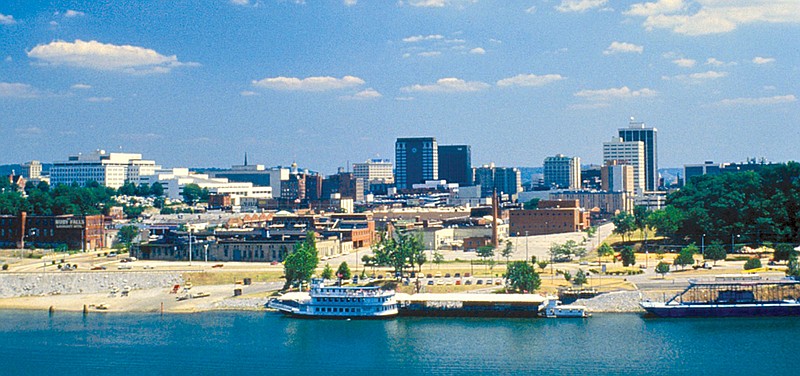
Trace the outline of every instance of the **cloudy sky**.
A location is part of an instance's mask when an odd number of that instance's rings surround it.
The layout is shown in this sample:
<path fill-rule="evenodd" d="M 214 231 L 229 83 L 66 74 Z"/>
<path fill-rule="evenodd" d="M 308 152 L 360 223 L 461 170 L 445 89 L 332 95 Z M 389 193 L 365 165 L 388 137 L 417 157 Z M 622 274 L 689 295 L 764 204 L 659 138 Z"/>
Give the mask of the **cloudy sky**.
<path fill-rule="evenodd" d="M 354 0 L 52 1 L 8 0 L 0 1 L 0 132 L 6 137 L 0 150 L 0 163 L 62 160 L 69 154 L 97 149 L 140 152 L 166 166 L 226 166 L 240 163 L 246 151 L 252 164 L 285 165 L 292 163 L 331 174 L 336 167 L 378 156 L 392 159 L 396 137 L 435 136 L 440 144 L 470 144 L 475 165 L 493 162 L 505 166 L 538 166 L 546 156 L 560 153 L 582 157 L 583 163 L 600 163 L 602 145 L 633 117 L 659 129 L 659 167 L 676 167 L 705 160 L 734 161 L 763 156 L 773 161 L 797 160 L 800 143 L 800 0 L 659 0 L 655 1 L 573 0 L 490 1 L 486 0 Z"/>

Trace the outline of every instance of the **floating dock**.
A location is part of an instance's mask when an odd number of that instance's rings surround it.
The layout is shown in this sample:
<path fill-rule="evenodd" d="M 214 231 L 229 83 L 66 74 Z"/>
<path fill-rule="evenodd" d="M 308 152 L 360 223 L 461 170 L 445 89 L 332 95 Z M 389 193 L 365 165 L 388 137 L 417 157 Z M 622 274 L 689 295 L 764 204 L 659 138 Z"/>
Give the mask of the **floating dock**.
<path fill-rule="evenodd" d="M 399 315 L 404 316 L 462 317 L 538 317 L 540 306 L 550 299 L 558 299 L 553 296 L 545 296 L 538 294 L 489 294 L 449 293 L 445 294 L 423 293 L 411 295 L 399 293 L 395 295 L 399 306 Z"/>

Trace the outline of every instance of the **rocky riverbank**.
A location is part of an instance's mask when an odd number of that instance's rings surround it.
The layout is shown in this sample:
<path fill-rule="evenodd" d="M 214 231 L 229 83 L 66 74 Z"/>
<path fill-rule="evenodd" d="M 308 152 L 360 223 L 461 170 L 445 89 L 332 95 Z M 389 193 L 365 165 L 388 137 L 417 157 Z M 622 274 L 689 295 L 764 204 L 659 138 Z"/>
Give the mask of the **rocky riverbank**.
<path fill-rule="evenodd" d="M 639 303 L 642 299 L 642 294 L 638 291 L 620 291 L 601 294 L 595 297 L 588 299 L 579 299 L 573 304 L 580 305 L 585 305 L 590 312 L 621 313 L 644 312 Z"/>
<path fill-rule="evenodd" d="M 68 272 L 46 273 L 20 273 L 0 274 L 0 298 L 11 298 L 15 297 L 99 293 L 107 292 L 115 287 L 120 289 L 127 285 L 133 290 L 137 290 L 169 287 L 175 284 L 183 284 L 183 279 L 179 272 L 154 271 L 121 273 L 117 272 Z"/>

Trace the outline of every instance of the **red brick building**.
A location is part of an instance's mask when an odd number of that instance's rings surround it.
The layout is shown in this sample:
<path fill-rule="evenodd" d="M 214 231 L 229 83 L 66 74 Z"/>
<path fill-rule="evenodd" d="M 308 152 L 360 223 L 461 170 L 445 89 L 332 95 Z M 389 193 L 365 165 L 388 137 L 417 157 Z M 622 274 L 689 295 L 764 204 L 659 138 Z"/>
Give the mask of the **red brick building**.
<path fill-rule="evenodd" d="M 104 247 L 105 224 L 103 215 L 79 216 L 68 215 L 54 216 L 29 216 L 24 212 L 18 216 L 4 215 L 0 217 L 0 246 L 23 248 L 27 243 L 39 247 L 55 247 L 65 244 L 69 249 L 84 250 L 92 250 Z"/>
<path fill-rule="evenodd" d="M 509 233 L 513 236 L 528 234 L 529 235 L 539 235 L 582 231 L 590 227 L 590 213 L 580 208 L 578 200 L 539 200 L 538 208 L 533 210 L 513 210 L 509 211 Z"/>

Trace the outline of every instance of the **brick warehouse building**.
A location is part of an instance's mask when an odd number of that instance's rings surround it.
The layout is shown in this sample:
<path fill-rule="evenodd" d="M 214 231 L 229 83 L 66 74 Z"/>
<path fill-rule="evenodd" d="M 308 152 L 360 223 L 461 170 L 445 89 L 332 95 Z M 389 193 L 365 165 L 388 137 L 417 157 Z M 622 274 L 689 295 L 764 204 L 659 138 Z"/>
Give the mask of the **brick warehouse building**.
<path fill-rule="evenodd" d="M 539 235 L 582 231 L 590 227 L 589 218 L 590 213 L 580 208 L 578 200 L 540 200 L 537 209 L 532 210 L 509 210 L 509 233 L 513 236 L 518 234 Z"/>
<path fill-rule="evenodd" d="M 91 250 L 105 247 L 104 240 L 105 231 L 104 216 L 100 215 L 80 216 L 67 215 L 53 216 L 29 216 L 24 211 L 17 216 L 7 215 L 0 216 L 0 246 L 23 248 L 27 243 L 39 247 L 56 247 L 64 244 L 70 249 Z"/>

